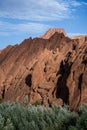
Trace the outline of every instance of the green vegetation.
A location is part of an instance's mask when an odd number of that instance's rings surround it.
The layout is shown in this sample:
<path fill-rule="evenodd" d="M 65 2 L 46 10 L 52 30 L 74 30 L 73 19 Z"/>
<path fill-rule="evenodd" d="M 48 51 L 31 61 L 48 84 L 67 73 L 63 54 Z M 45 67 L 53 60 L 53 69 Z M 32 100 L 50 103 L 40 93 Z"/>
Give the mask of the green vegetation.
<path fill-rule="evenodd" d="M 0 103 L 2 103 L 2 99 L 0 97 Z"/>
<path fill-rule="evenodd" d="M 42 102 L 37 101 L 36 102 L 31 105 L 37 106 L 42 104 L 40 103 Z"/>
<path fill-rule="evenodd" d="M 54 105 L 53 104 L 51 108 L 48 107 L 44 108 L 42 106 L 38 105 L 38 107 L 35 103 L 36 106 L 32 105 L 28 106 L 24 106 L 17 102 L 11 104 L 8 102 L 4 103 L 1 103 L 0 106 L 0 130 L 87 130 L 87 105 L 83 105 L 80 109 L 78 113 L 74 112 L 71 112 L 67 106 L 63 107 L 63 108 L 59 106 Z"/>

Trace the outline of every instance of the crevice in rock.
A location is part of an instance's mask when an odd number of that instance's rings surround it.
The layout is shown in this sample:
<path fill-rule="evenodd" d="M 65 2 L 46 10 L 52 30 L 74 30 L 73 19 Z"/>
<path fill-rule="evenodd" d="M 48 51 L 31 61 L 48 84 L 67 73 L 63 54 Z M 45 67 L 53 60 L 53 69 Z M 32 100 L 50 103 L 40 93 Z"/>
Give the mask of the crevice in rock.
<path fill-rule="evenodd" d="M 82 89 L 82 85 L 83 73 L 79 76 L 78 83 L 78 88 L 80 92 L 80 96 L 79 103 L 81 101 Z"/>
<path fill-rule="evenodd" d="M 87 63 L 87 59 L 86 59 L 81 62 L 86 65 Z"/>
<path fill-rule="evenodd" d="M 50 76 L 47 80 L 47 82 L 50 82 L 51 78 Z"/>
<path fill-rule="evenodd" d="M 31 66 L 30 71 L 33 71 L 35 69 L 32 67 Z"/>
<path fill-rule="evenodd" d="M 83 73 L 79 76 L 78 83 L 78 88 L 80 91 L 81 92 L 82 81 Z"/>
<path fill-rule="evenodd" d="M 83 77 L 83 73 L 81 74 L 80 75 L 78 79 L 78 88 L 80 92 L 79 99 L 79 100 L 78 102 L 76 107 L 77 109 L 81 101 L 82 96 L 81 98 L 82 94 L 82 83 Z"/>
<path fill-rule="evenodd" d="M 70 58 L 72 53 L 70 52 L 68 52 L 66 56 L 68 58 Z"/>
<path fill-rule="evenodd" d="M 76 46 L 77 45 L 73 44 L 72 50 L 76 50 Z"/>
<path fill-rule="evenodd" d="M 67 80 L 71 70 L 72 63 L 68 63 L 68 60 L 64 61 L 63 60 L 60 64 L 60 68 L 57 74 L 57 75 L 61 75 L 60 76 L 58 79 L 56 86 L 56 97 L 59 98 L 60 98 L 64 101 L 62 102 L 69 105 L 69 89 L 67 85 Z"/>
<path fill-rule="evenodd" d="M 48 62 L 47 63 L 46 61 L 45 66 L 43 71 L 46 73 L 47 72 L 47 68 Z"/>
<path fill-rule="evenodd" d="M 29 87 L 33 86 L 32 85 L 32 75 L 30 74 L 26 76 L 25 81 L 26 85 Z"/>
<path fill-rule="evenodd" d="M 5 95 L 5 87 L 4 85 L 2 92 L 2 99 L 4 99 Z"/>
<path fill-rule="evenodd" d="M 47 71 L 46 66 L 44 69 L 45 74 Z"/>
<path fill-rule="evenodd" d="M 73 78 L 73 82 L 74 80 L 75 71 L 72 72 L 73 76 L 72 75 Z"/>

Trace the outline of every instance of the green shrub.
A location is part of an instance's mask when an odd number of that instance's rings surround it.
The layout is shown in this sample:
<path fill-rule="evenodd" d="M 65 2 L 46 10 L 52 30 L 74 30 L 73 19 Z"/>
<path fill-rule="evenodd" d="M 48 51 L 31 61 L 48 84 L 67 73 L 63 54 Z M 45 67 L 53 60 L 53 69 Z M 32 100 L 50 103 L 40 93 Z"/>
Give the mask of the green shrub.
<path fill-rule="evenodd" d="M 27 104 L 27 107 L 17 102 L 11 104 L 8 102 L 4 103 L 1 103 L 0 106 L 0 130 L 87 130 L 87 105 L 82 106 L 80 109 L 79 114 L 75 112 L 72 112 L 70 111 L 68 106 L 62 107 L 56 105 L 52 105 L 52 107 L 51 108 L 47 107 L 44 108 L 40 105 L 30 105 L 28 106 Z"/>
<path fill-rule="evenodd" d="M 75 126 L 69 126 L 69 130 L 78 130 Z M 81 130 L 79 129 L 79 130 Z"/>
<path fill-rule="evenodd" d="M 0 105 L 2 103 L 2 99 L 0 97 Z"/>
<path fill-rule="evenodd" d="M 82 105 L 84 106 L 81 106 L 80 110 L 79 114 L 80 112 L 80 116 L 78 121 L 77 122 L 77 128 L 83 130 L 87 130 L 87 105 Z"/>
<path fill-rule="evenodd" d="M 42 104 L 40 103 L 42 102 L 37 101 L 36 102 L 31 105 L 37 106 Z"/>

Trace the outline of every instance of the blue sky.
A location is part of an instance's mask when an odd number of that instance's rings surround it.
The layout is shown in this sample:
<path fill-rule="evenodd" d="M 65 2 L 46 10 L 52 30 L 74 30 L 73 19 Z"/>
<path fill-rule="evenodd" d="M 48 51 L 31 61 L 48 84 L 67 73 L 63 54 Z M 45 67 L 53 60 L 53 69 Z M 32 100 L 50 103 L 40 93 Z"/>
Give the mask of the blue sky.
<path fill-rule="evenodd" d="M 0 49 L 2 49 L 6 47 L 6 46 L 10 44 L 13 45 L 17 43 L 21 43 L 25 38 L 41 36 L 43 34 L 50 28 L 64 28 L 66 32 L 69 36 L 84 34 L 87 34 L 87 0 L 0 0 Z"/>

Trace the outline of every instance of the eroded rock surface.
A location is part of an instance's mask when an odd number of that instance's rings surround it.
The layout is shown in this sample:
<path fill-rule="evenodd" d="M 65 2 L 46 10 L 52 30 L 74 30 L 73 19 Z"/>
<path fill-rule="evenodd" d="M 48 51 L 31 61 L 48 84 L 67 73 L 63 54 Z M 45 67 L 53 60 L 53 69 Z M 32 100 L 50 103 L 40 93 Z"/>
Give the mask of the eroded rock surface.
<path fill-rule="evenodd" d="M 33 39 L 31 38 L 24 40 L 20 45 L 10 46 L 1 51 L 0 56 L 0 98 L 4 101 L 10 100 L 12 102 L 18 100 L 18 101 L 23 102 L 26 95 L 30 96 L 29 97 L 30 103 L 33 103 L 37 101 L 41 102 L 44 106 L 46 105 L 50 105 L 54 103 L 61 105 L 67 104 L 69 105 L 71 109 L 77 109 L 81 104 L 86 103 L 87 103 L 87 36 L 82 37 L 79 39 L 78 37 L 72 38 L 66 37 L 65 33 L 56 32 L 54 33 L 53 33 L 51 37 L 47 38 L 37 38 Z"/>

